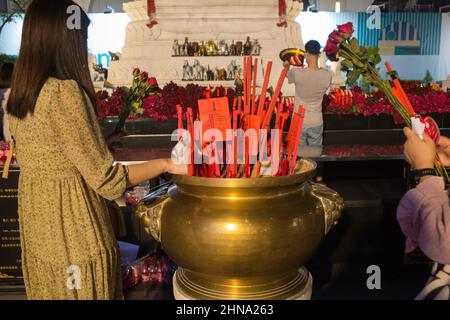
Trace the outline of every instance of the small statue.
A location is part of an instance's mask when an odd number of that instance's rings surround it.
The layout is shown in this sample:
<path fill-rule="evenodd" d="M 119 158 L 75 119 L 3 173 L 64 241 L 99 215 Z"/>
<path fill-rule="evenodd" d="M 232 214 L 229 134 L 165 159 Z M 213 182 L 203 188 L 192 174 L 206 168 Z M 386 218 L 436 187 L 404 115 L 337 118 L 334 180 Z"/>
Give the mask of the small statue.
<path fill-rule="evenodd" d="M 194 42 L 192 43 L 194 54 L 194 56 L 198 56 L 199 48 L 199 44 L 198 42 Z"/>
<path fill-rule="evenodd" d="M 182 80 L 185 81 L 190 81 L 192 80 L 193 70 L 192 66 L 190 66 L 188 60 L 186 60 L 184 61 L 183 70 L 183 75 Z"/>
<path fill-rule="evenodd" d="M 224 41 L 226 40 L 220 40 L 219 45 L 219 55 L 224 56 L 230 55 L 229 54 L 228 44 Z"/>
<path fill-rule="evenodd" d="M 184 56 L 188 56 L 188 52 L 189 44 L 188 37 L 185 37 L 185 40 L 183 45 L 182 46 L 183 54 Z"/>
<path fill-rule="evenodd" d="M 188 56 L 194 56 L 195 54 L 195 50 L 193 45 L 194 44 L 190 42 L 188 45 L 188 51 L 187 49 Z"/>
<path fill-rule="evenodd" d="M 261 50 L 262 48 L 258 40 L 256 39 L 255 39 L 253 44 L 252 47 L 252 55 L 259 56 L 261 54 Z"/>
<path fill-rule="evenodd" d="M 216 56 L 218 54 L 218 50 L 217 46 L 213 40 L 209 40 L 207 43 L 206 47 L 207 55 L 210 56 Z"/>
<path fill-rule="evenodd" d="M 236 47 L 233 39 L 232 42 L 229 48 L 229 55 L 231 56 L 235 56 L 236 54 Z"/>
<path fill-rule="evenodd" d="M 199 60 L 195 59 L 197 60 L 194 60 L 194 63 L 192 67 L 193 69 L 193 80 L 196 81 L 201 81 L 205 80 L 206 73 L 205 68 L 205 67 L 200 64 Z"/>
<path fill-rule="evenodd" d="M 173 52 L 173 56 L 180 56 L 180 46 L 178 42 L 178 40 L 174 40 L 172 48 Z"/>
<path fill-rule="evenodd" d="M 114 53 L 110 51 L 108 51 L 109 55 L 111 56 L 111 60 L 114 61 L 119 61 L 120 59 L 120 55 L 121 57 L 120 53 Z"/>
<path fill-rule="evenodd" d="M 207 81 L 213 81 L 215 80 L 215 76 L 214 71 L 211 70 L 209 64 L 208 67 L 206 71 L 206 77 Z"/>
<path fill-rule="evenodd" d="M 227 80 L 227 73 L 225 69 L 224 68 L 218 69 L 220 68 L 216 67 L 216 71 L 217 77 L 216 79 L 220 81 Z"/>
<path fill-rule="evenodd" d="M 198 56 L 206 56 L 207 54 L 206 47 L 204 43 L 204 41 L 201 41 L 200 45 L 199 46 L 198 52 Z"/>
<path fill-rule="evenodd" d="M 252 44 L 250 40 L 250 37 L 248 36 L 246 41 L 244 45 L 244 55 L 251 55 L 252 51 Z"/>
<path fill-rule="evenodd" d="M 94 81 L 106 81 L 108 77 L 108 69 L 104 68 L 103 67 L 101 63 L 99 64 L 93 64 L 93 68 L 96 73 L 94 77 Z"/>
<path fill-rule="evenodd" d="M 227 78 L 228 80 L 232 80 L 235 79 L 238 69 L 237 65 L 236 64 L 236 60 L 232 60 L 228 66 L 227 69 Z"/>
<path fill-rule="evenodd" d="M 235 50 L 236 55 L 235 53 L 235 55 L 239 56 L 243 55 L 244 51 L 243 53 L 243 45 L 242 41 L 237 41 L 236 43 Z"/>

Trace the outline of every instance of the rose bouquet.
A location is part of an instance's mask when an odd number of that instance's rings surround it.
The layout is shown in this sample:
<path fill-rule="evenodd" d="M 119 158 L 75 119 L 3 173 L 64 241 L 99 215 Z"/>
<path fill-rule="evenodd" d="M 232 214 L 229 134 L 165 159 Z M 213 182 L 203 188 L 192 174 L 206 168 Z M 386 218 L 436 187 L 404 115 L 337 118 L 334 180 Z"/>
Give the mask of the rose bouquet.
<path fill-rule="evenodd" d="M 146 98 L 153 94 L 158 94 L 160 90 L 158 86 L 157 80 L 153 77 L 149 77 L 147 72 L 141 72 L 137 67 L 133 71 L 133 80 L 132 85 L 126 95 L 125 100 L 125 105 L 122 109 L 119 116 L 119 120 L 116 127 L 114 132 L 115 134 L 119 133 L 123 130 L 125 123 L 126 119 L 131 115 L 135 115 L 140 116 L 144 113 L 143 102 Z"/>
<path fill-rule="evenodd" d="M 394 110 L 399 114 L 408 127 L 412 127 L 412 125 L 424 126 L 425 130 L 432 133 L 432 122 L 428 119 L 422 119 L 415 111 L 398 78 L 397 74 L 387 62 L 386 65 L 388 73 L 392 80 L 384 80 L 380 75 L 379 71 L 376 66 L 382 61 L 379 52 L 379 48 L 368 46 L 360 46 L 357 38 L 353 37 L 353 24 L 349 22 L 340 26 L 330 34 L 324 50 L 329 60 L 334 61 L 340 60 L 342 65 L 342 70 L 347 72 L 347 84 L 354 84 L 361 76 L 365 83 L 377 87 L 385 96 Z M 450 179 L 445 168 L 437 156 L 435 166 L 437 172 L 449 183 Z M 437 141 L 438 134 L 433 137 Z"/>

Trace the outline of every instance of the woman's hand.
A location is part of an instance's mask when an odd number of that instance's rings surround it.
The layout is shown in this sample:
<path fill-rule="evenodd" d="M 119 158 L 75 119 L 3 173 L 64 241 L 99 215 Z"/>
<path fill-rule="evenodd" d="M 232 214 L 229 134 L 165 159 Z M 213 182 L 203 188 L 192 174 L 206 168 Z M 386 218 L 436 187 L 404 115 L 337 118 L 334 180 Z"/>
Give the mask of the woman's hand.
<path fill-rule="evenodd" d="M 179 165 L 180 164 L 175 164 L 172 159 L 167 159 L 167 165 L 166 172 L 172 174 L 182 175 L 186 175 L 187 173 L 187 166 L 183 164 Z"/>
<path fill-rule="evenodd" d="M 426 134 L 424 134 L 424 139 L 422 140 L 409 128 L 405 127 L 403 131 L 407 139 L 407 140 L 404 146 L 404 154 L 406 159 L 413 169 L 418 170 L 428 168 L 433 168 L 436 156 L 436 146 L 433 140 Z"/>
<path fill-rule="evenodd" d="M 149 161 L 144 163 L 131 165 L 128 166 L 128 180 L 127 187 L 135 186 L 146 181 L 154 178 L 164 173 L 177 174 L 182 175 L 187 173 L 187 165 L 177 165 L 170 159 L 158 159 Z"/>
<path fill-rule="evenodd" d="M 442 164 L 446 167 L 450 166 L 450 139 L 446 137 L 441 136 L 439 142 L 437 146 L 437 152 L 442 163 Z"/>

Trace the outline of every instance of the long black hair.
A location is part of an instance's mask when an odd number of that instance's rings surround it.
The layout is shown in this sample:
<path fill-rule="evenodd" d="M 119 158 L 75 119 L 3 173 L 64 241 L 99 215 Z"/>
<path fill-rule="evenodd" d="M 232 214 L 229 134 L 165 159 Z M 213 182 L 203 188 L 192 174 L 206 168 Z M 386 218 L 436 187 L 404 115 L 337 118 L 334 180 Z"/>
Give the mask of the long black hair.
<path fill-rule="evenodd" d="M 11 92 L 7 107 L 8 113 L 21 119 L 25 118 L 29 113 L 33 113 L 37 99 L 42 88 L 49 77 L 65 80 L 75 80 L 81 89 L 85 91 L 96 110 L 96 102 L 95 93 L 88 66 L 88 51 L 87 47 L 88 29 L 90 21 L 86 13 L 74 2 L 70 0 L 34 0 L 29 6 L 24 19 L 20 52 L 14 71 L 11 88 Z M 70 21 L 74 21 L 75 28 L 69 28 Z M 77 6 L 79 10 L 72 11 L 72 6 Z M 75 13 L 79 13 L 79 17 L 71 16 Z M 76 26 L 77 17 L 81 23 Z"/>

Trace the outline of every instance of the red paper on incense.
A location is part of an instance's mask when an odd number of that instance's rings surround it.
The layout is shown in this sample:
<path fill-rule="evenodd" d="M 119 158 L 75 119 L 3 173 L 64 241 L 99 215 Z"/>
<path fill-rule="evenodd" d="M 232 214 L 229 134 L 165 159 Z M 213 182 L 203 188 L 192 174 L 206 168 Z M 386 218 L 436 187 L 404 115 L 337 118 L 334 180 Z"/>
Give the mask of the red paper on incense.
<path fill-rule="evenodd" d="M 216 129 L 221 131 L 224 140 L 226 136 L 226 130 L 231 128 L 231 123 L 229 106 L 227 97 L 221 97 L 223 98 L 202 99 L 198 101 L 200 120 L 202 121 L 202 125 L 203 133 L 209 129 Z M 208 140 L 203 142 L 209 142 Z"/>

